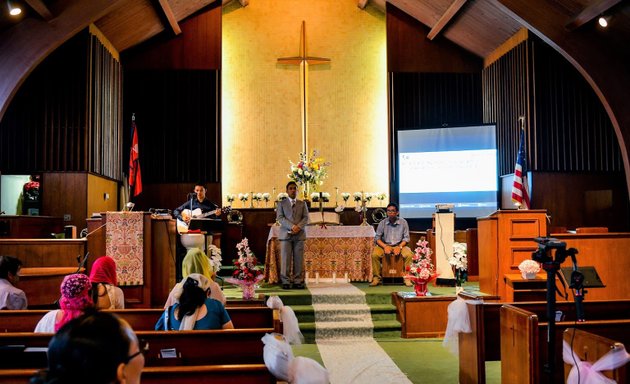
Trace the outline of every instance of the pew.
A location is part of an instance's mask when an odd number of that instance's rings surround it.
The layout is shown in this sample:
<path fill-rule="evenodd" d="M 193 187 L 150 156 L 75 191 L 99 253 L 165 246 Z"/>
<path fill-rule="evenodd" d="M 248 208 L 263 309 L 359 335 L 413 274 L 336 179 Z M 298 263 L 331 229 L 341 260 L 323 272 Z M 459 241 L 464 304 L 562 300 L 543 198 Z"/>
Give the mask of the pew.
<path fill-rule="evenodd" d="M 279 318 L 278 310 L 274 310 L 267 307 L 226 307 L 235 327 L 239 329 L 254 328 L 273 328 L 275 332 L 282 333 L 282 325 Z M 32 332 L 39 321 L 48 311 L 44 310 L 7 310 L 5 311 L 0 311 L 0 332 Z M 160 309 L 125 309 L 121 310 L 104 310 L 104 312 L 109 312 L 117 315 L 126 320 L 135 331 L 153 330 L 156 322 L 162 314 L 164 310 Z"/>
<path fill-rule="evenodd" d="M 621 343 L 580 329 L 572 328 L 566 328 L 563 334 L 563 341 L 570 345 L 578 359 L 582 361 L 587 361 L 592 364 L 597 361 L 612 350 L 617 350 L 625 346 Z M 608 371 L 601 371 L 602 374 L 618 383 L 628 383 L 627 369 L 627 365 Z M 564 363 L 564 376 L 566 381 L 573 365 Z"/>
<path fill-rule="evenodd" d="M 500 326 L 500 309 L 505 303 L 485 302 L 481 303 L 467 302 L 468 311 L 472 333 L 459 333 L 459 382 L 463 384 L 474 383 L 486 383 L 485 362 L 502 360 L 500 344 L 501 336 L 499 332 Z M 619 318 L 628 317 L 630 312 L 630 299 L 620 301 L 593 301 L 584 303 L 587 320 L 603 320 L 607 318 Z M 541 321 L 546 321 L 546 302 L 520 302 L 513 305 L 538 314 Z M 558 310 L 562 311 L 567 321 L 576 319 L 574 302 L 558 302 L 556 306 Z"/>
<path fill-rule="evenodd" d="M 170 384 L 175 382 L 181 384 L 230 384 L 237 383 L 260 384 L 267 384 L 276 383 L 276 380 L 268 370 L 264 364 L 234 364 L 230 365 L 217 365 L 158 367 L 145 367 L 142 372 L 141 381 L 145 384 Z M 0 382 L 7 384 L 26 384 L 29 380 L 37 371 L 37 369 L 10 369 L 6 370 L 0 370 Z"/>
<path fill-rule="evenodd" d="M 547 320 L 538 314 L 527 309 L 508 304 L 500 307 L 501 355 L 501 375 L 503 383 L 536 383 L 545 382 L 560 383 L 564 382 L 562 351 L 562 332 L 569 327 L 575 327 L 602 336 L 618 340 L 626 344 L 630 342 L 630 332 L 626 332 L 630 324 L 630 312 L 626 311 L 622 315 L 615 311 L 607 315 L 601 314 L 584 322 L 568 321 L 556 322 L 556 329 L 554 342 L 555 354 L 555 365 L 554 374 L 551 379 L 543 371 L 543 365 L 547 360 L 547 332 L 548 324 Z M 590 310 L 586 306 L 585 311 Z"/>
<path fill-rule="evenodd" d="M 273 328 L 253 328 L 246 329 L 211 330 L 197 331 L 139 331 L 135 333 L 139 339 L 147 342 L 149 348 L 145 355 L 145 366 L 149 367 L 166 366 L 190 366 L 232 364 L 263 364 L 263 345 L 261 338 L 267 333 L 273 332 Z M 46 364 L 44 348 L 48 346 L 53 334 L 19 333 L 0 334 L 0 368 L 6 369 L 25 368 L 44 368 Z M 173 357 L 167 357 L 167 350 L 172 350 Z M 2 347 L 10 346 L 8 350 Z"/>

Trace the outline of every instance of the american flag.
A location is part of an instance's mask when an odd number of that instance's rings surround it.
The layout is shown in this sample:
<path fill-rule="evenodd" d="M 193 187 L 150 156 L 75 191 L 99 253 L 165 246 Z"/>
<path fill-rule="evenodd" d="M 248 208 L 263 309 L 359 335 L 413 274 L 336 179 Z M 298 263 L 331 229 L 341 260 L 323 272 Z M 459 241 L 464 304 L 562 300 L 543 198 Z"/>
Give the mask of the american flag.
<path fill-rule="evenodd" d="M 514 173 L 514 179 L 512 191 L 512 201 L 519 207 L 526 209 L 530 209 L 530 202 L 527 187 L 527 181 L 526 176 L 527 172 L 526 165 L 525 142 L 525 131 L 521 127 L 519 148 Z"/>

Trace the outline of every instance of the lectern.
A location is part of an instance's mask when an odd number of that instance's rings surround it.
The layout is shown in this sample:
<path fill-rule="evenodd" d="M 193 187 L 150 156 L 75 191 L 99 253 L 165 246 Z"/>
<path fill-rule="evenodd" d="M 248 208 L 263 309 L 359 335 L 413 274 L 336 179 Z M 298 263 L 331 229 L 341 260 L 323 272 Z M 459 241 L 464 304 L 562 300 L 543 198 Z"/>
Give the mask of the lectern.
<path fill-rule="evenodd" d="M 519 273 L 518 266 L 524 259 L 531 259 L 533 252 L 537 250 L 537 244 L 532 240 L 536 237 L 546 236 L 547 231 L 546 210 L 499 210 L 486 217 L 478 219 L 479 269 L 479 281 L 480 291 L 487 294 L 500 296 L 502 301 L 507 300 L 505 275 Z"/>

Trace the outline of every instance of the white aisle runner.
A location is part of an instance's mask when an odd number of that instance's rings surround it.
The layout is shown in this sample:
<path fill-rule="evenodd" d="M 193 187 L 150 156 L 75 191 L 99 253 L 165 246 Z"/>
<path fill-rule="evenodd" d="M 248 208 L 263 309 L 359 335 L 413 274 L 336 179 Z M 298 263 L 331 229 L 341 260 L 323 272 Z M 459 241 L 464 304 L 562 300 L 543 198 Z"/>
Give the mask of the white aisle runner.
<path fill-rule="evenodd" d="M 394 363 L 391 359 L 373 338 L 373 324 L 371 319 L 370 310 L 366 303 L 364 292 L 348 283 L 323 283 L 317 284 L 309 283 L 308 288 L 312 295 L 316 324 L 316 343 L 325 366 L 330 373 L 330 384 L 371 383 L 377 384 L 390 383 L 402 384 L 411 382 Z"/>

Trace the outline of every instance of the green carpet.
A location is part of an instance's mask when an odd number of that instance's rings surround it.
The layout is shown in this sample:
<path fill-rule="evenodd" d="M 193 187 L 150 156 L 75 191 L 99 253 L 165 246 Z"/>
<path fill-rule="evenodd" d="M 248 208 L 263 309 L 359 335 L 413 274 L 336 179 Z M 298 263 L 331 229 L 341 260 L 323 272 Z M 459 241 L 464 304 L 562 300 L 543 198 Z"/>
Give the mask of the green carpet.
<path fill-rule="evenodd" d="M 458 382 L 458 359 L 441 346 L 442 339 L 406 339 L 400 338 L 400 324 L 395 319 L 395 309 L 391 302 L 391 293 L 399 291 L 412 291 L 414 288 L 393 285 L 369 287 L 367 283 L 355 283 L 355 286 L 366 293 L 366 300 L 371 310 L 373 321 L 375 325 L 375 336 L 376 341 L 413 383 L 453 384 Z M 300 327 L 305 335 L 308 343 L 292 347 L 294 355 L 312 358 L 322 364 L 322 360 L 317 345 L 313 343 L 313 337 L 306 336 L 314 334 L 314 319 L 311 296 L 308 290 L 282 290 L 280 286 L 276 284 L 269 285 L 264 282 L 256 292 L 267 296 L 274 295 L 279 295 L 285 305 L 290 305 L 296 313 L 300 322 Z M 487 384 L 500 383 L 500 362 L 486 363 Z M 226 296 L 231 299 L 239 299 L 242 294 L 241 289 L 226 283 L 223 289 Z M 435 287 L 429 284 L 429 292 L 433 295 L 454 295 L 454 287 Z M 478 282 L 469 282 L 464 285 L 466 291 L 478 292 Z M 384 330 L 380 333 L 376 328 L 382 326 Z"/>

